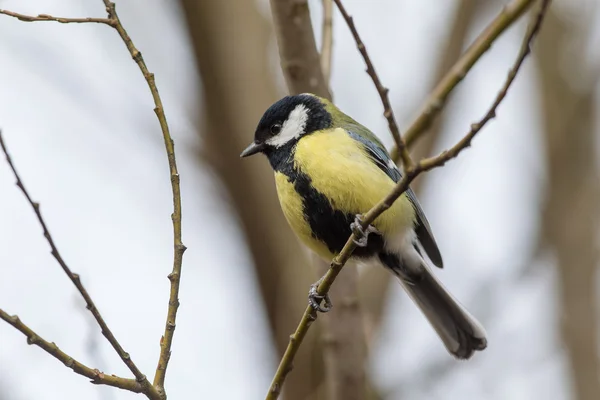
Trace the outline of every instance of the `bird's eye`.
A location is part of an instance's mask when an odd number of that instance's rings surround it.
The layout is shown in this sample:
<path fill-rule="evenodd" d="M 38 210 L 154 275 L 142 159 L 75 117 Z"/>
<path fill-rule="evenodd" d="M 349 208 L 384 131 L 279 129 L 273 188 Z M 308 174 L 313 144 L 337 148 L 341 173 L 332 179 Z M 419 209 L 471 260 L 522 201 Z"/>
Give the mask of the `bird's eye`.
<path fill-rule="evenodd" d="M 274 124 L 270 126 L 270 131 L 272 135 L 276 135 L 280 133 L 281 129 L 281 125 L 279 124 Z"/>

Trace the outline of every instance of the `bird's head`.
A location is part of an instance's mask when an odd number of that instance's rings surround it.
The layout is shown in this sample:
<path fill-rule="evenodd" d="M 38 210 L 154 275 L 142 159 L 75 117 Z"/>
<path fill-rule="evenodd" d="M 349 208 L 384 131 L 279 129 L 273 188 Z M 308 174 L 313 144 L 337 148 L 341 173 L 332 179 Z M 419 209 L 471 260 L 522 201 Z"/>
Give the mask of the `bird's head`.
<path fill-rule="evenodd" d="M 241 153 L 240 157 L 245 157 L 260 153 L 264 153 L 270 158 L 278 153 L 288 153 L 300 138 L 313 132 L 332 127 L 332 115 L 328 110 L 333 105 L 326 100 L 311 94 L 301 94 L 299 95 L 287 96 L 278 101 L 268 108 L 259 122 L 255 132 L 254 141 Z"/>

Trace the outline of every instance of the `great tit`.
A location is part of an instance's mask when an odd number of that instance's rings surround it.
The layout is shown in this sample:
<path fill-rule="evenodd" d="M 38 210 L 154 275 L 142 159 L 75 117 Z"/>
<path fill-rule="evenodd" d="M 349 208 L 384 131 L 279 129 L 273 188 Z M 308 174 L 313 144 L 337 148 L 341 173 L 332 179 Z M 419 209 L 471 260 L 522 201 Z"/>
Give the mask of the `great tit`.
<path fill-rule="evenodd" d="M 282 210 L 291 228 L 303 243 L 328 262 L 340 251 L 358 224 L 359 218 L 390 192 L 402 175 L 383 145 L 372 132 L 341 111 L 328 100 L 309 93 L 284 97 L 268 108 L 258 123 L 253 142 L 241 154 L 241 158 L 262 152 L 266 155 L 274 171 L 277 191 Z M 486 333 L 481 324 L 450 294 L 433 274 L 426 260 L 425 254 L 436 267 L 443 268 L 442 258 L 429 224 L 413 191 L 409 189 L 366 229 L 363 238 L 369 238 L 359 242 L 352 257 L 358 261 L 375 261 L 396 276 L 407 293 L 421 310 L 450 353 L 460 359 L 469 359 L 475 351 L 485 349 L 487 345 Z"/>

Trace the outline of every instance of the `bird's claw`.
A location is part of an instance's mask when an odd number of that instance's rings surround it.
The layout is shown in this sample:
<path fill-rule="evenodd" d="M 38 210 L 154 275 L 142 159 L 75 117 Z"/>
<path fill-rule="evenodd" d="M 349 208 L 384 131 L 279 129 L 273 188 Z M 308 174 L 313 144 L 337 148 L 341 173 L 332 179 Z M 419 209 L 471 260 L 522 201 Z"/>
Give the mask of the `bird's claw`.
<path fill-rule="evenodd" d="M 319 281 L 311 285 L 308 296 L 308 300 L 311 307 L 317 311 L 324 313 L 329 312 L 332 308 L 332 303 L 330 298 L 328 294 L 322 295 L 318 294 L 317 289 L 322 280 Z M 325 304 L 321 305 L 321 303 L 323 300 Z"/>
<path fill-rule="evenodd" d="M 365 229 L 362 228 L 362 215 L 358 214 L 355 218 L 354 222 L 350 223 L 350 227 L 352 231 L 359 239 L 352 239 L 356 245 L 360 247 L 366 247 L 368 242 L 368 236 L 370 233 L 381 234 L 374 226 L 370 225 Z"/>

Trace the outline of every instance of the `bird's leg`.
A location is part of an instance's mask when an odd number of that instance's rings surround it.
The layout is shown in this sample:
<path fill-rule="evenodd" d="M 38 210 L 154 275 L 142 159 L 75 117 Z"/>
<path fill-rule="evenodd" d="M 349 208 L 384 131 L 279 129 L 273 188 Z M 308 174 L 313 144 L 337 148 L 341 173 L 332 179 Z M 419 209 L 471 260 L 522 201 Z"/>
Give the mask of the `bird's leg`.
<path fill-rule="evenodd" d="M 322 295 L 318 295 L 317 289 L 324 277 L 321 277 L 319 280 L 311 285 L 308 296 L 308 300 L 311 307 L 317 311 L 324 313 L 329 312 L 333 306 L 330 298 L 328 294 Z M 324 304 L 322 307 L 321 303 L 324 299 Z"/>
<path fill-rule="evenodd" d="M 358 236 L 358 239 L 353 239 L 355 244 L 360 247 L 366 247 L 368 242 L 368 236 L 370 233 L 381 234 L 376 228 L 370 225 L 365 229 L 362 228 L 362 215 L 357 214 L 354 221 L 350 225 L 352 232 Z"/>

